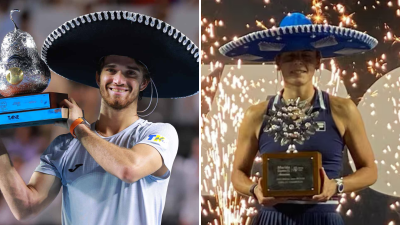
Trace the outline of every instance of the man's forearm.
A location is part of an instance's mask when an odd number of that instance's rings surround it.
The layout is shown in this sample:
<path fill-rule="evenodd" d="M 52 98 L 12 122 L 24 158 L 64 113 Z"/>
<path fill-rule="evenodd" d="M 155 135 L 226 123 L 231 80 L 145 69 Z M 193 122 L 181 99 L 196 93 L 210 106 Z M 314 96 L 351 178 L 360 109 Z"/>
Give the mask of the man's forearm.
<path fill-rule="evenodd" d="M 125 179 L 126 169 L 131 166 L 135 164 L 136 159 L 132 156 L 134 152 L 129 152 L 128 153 L 129 149 L 123 148 L 115 145 L 103 139 L 97 135 L 84 125 L 81 124 L 76 127 L 75 132 L 79 140 L 85 148 L 94 159 L 103 169 L 124 181 L 129 183 L 129 181 Z"/>
<path fill-rule="evenodd" d="M 0 189 L 2 193 L 14 216 L 19 220 L 23 219 L 33 214 L 31 204 L 31 199 L 30 192 L 33 191 L 29 189 L 21 177 L 16 170 L 12 165 L 11 161 L 8 154 L 5 149 L 4 145 L 0 142 Z"/>

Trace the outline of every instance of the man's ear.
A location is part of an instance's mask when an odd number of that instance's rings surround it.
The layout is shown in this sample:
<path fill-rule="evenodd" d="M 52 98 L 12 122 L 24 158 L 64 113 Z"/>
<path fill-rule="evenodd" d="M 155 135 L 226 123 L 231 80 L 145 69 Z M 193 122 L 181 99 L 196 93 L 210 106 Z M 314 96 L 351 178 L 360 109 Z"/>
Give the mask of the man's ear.
<path fill-rule="evenodd" d="M 143 79 L 143 80 L 140 86 L 140 91 L 142 91 L 147 87 L 150 82 L 150 80 L 148 79 Z"/>
<path fill-rule="evenodd" d="M 98 72 L 96 72 L 96 82 L 98 87 L 100 87 L 99 83 L 100 85 L 100 74 L 99 76 Z"/>

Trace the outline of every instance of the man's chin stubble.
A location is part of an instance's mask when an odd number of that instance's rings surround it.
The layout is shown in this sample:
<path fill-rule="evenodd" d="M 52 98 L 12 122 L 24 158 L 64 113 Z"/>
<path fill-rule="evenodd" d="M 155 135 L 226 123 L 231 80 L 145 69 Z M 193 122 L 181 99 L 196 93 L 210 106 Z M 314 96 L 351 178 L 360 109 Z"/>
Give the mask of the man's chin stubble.
<path fill-rule="evenodd" d="M 126 102 L 125 104 L 121 104 L 117 101 L 116 101 L 112 103 L 111 103 L 104 99 L 104 102 L 111 108 L 119 111 L 120 110 L 126 109 L 127 108 L 136 101 L 135 100 L 135 99 L 130 102 Z"/>
<path fill-rule="evenodd" d="M 100 94 L 102 98 L 102 100 L 106 105 L 115 110 L 122 110 L 129 107 L 132 104 L 136 101 L 138 100 L 138 96 L 135 96 L 132 101 L 129 102 L 129 101 L 124 104 L 119 104 L 119 103 L 117 100 L 114 104 L 107 101 L 107 100 L 102 93 L 104 91 L 100 90 Z M 112 97 L 108 95 L 109 99 L 110 98 Z"/>

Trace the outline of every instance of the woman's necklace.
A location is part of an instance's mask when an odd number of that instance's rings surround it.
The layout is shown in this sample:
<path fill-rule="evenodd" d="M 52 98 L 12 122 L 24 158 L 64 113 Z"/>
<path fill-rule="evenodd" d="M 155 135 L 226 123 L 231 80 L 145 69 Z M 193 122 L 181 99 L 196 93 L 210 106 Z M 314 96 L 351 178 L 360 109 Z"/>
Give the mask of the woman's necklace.
<path fill-rule="evenodd" d="M 314 93 L 312 96 L 307 99 L 299 101 L 298 104 L 300 106 L 304 106 L 302 107 L 301 108 L 304 113 L 310 113 L 312 110 L 311 100 L 314 96 Z M 283 97 L 282 95 L 282 99 L 283 103 L 287 105 L 287 102 Z"/>

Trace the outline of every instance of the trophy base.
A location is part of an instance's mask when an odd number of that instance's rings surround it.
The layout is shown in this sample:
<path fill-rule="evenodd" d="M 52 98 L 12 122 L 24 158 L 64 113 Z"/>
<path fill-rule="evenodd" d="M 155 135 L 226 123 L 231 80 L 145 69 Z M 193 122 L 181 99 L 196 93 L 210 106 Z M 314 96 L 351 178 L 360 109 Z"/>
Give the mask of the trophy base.
<path fill-rule="evenodd" d="M 322 166 L 322 155 L 317 151 L 308 151 L 310 152 L 286 153 L 267 153 L 262 155 L 263 163 L 263 192 L 265 197 L 293 197 L 297 198 L 306 197 L 310 197 L 321 193 L 321 183 L 320 170 Z"/>
<path fill-rule="evenodd" d="M 67 120 L 69 115 L 68 108 L 54 108 L 50 109 L 46 109 L 31 111 L 19 112 L 0 114 L 0 129 L 4 129 L 20 127 L 37 126 L 41 125 L 52 124 L 56 122 L 65 121 Z"/>
<path fill-rule="evenodd" d="M 31 111 L 32 110 L 46 109 L 59 108 L 59 105 L 63 99 L 68 99 L 68 94 L 51 92 L 47 93 L 39 93 L 24 95 L 20 95 L 11 97 L 1 98 L 0 101 L 0 114 L 15 112 Z"/>

